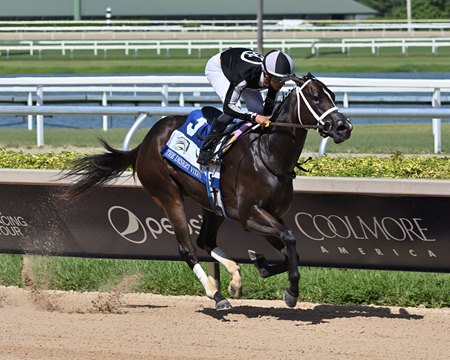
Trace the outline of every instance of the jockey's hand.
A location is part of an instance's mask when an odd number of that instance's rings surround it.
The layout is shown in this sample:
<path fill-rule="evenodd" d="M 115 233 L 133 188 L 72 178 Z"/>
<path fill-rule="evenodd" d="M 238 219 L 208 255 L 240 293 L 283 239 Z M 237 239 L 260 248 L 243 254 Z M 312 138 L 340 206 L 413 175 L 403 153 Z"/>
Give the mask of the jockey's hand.
<path fill-rule="evenodd" d="M 259 114 L 256 115 L 255 121 L 261 125 L 263 127 L 269 126 L 270 124 L 270 116 L 266 116 Z"/>

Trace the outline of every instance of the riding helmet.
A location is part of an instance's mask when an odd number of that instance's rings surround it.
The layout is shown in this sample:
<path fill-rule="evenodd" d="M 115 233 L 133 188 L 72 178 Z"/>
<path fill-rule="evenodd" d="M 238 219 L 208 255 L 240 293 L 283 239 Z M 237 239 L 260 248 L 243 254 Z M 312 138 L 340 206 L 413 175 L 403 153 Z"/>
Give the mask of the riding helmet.
<path fill-rule="evenodd" d="M 286 81 L 290 79 L 294 74 L 294 63 L 291 57 L 285 53 L 281 51 L 277 50 L 273 50 L 265 55 L 262 63 L 262 67 L 263 71 L 267 73 L 279 81 Z"/>

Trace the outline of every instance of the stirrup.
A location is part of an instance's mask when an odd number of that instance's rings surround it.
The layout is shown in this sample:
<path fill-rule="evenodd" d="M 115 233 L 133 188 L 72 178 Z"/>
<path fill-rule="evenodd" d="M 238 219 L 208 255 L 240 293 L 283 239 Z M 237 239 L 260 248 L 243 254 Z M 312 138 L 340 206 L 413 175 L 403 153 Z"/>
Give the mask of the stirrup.
<path fill-rule="evenodd" d="M 205 149 L 206 150 L 201 150 L 199 155 L 197 159 L 197 163 L 204 166 L 208 165 L 213 162 L 212 160 L 214 156 L 214 154 L 213 150 Z"/>
<path fill-rule="evenodd" d="M 204 158 L 200 158 L 200 155 L 198 159 L 197 158 L 197 163 L 202 166 L 209 166 L 218 165 L 221 163 L 220 159 L 218 159 L 216 155 L 212 155 Z"/>

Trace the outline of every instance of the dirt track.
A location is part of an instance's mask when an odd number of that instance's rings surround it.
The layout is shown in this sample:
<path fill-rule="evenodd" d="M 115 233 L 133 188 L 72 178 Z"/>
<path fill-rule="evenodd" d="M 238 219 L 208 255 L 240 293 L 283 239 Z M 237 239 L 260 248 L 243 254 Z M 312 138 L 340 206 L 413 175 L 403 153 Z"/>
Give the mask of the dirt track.
<path fill-rule="evenodd" d="M 213 302 L 203 297 L 168 297 L 145 294 L 97 293 L 49 292 L 0 287 L 0 359 L 96 359 L 100 360 L 127 359 L 320 359 L 448 359 L 450 352 L 450 309 L 389 308 L 385 307 L 347 307 L 301 303 L 294 309 L 287 309 L 282 301 L 231 301 L 234 309 L 227 313 L 216 313 Z"/>

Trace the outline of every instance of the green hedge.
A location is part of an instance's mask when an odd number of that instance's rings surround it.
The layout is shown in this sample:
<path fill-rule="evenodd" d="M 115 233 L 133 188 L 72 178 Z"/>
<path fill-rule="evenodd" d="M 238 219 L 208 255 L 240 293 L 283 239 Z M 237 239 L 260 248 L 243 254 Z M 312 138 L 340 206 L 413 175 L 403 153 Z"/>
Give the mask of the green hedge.
<path fill-rule="evenodd" d="M 310 172 L 300 172 L 304 175 L 315 176 L 365 177 L 386 178 L 404 178 L 427 179 L 450 179 L 450 157 L 444 157 L 404 156 L 399 154 L 395 154 L 388 157 L 367 156 L 363 157 L 331 157 L 327 156 L 312 159 L 302 166 Z"/>
<path fill-rule="evenodd" d="M 367 156 L 361 157 L 341 156 L 343 157 L 327 156 L 318 158 L 314 158 L 302 165 L 309 172 L 297 171 L 298 175 L 307 176 L 363 177 L 395 178 L 438 179 L 450 179 L 450 157 L 422 156 L 404 156 L 400 154 L 395 154 L 388 157 Z M 79 153 L 71 151 L 65 151 L 58 153 L 52 153 L 52 152 L 33 154 L 25 152 L 17 152 L 9 150 L 0 149 L 0 168 L 43 169 L 65 169 L 70 168 L 70 162 L 83 155 Z"/>

